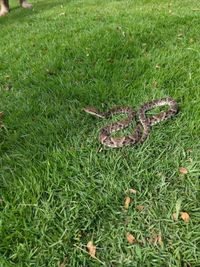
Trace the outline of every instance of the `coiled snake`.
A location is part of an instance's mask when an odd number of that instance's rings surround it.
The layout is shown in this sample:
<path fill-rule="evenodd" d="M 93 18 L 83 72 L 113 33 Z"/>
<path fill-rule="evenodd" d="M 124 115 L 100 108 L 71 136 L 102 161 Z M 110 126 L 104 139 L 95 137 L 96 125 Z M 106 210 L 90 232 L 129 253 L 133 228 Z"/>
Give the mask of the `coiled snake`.
<path fill-rule="evenodd" d="M 111 109 L 106 112 L 99 112 L 96 108 L 92 107 L 87 107 L 83 109 L 86 112 L 97 117 L 104 118 L 108 118 L 114 115 L 119 114 L 127 114 L 127 118 L 118 122 L 112 123 L 100 129 L 99 140 L 103 145 L 113 148 L 117 148 L 129 145 L 142 144 L 148 136 L 150 131 L 150 127 L 160 122 L 168 119 L 175 115 L 178 111 L 178 103 L 170 97 L 166 98 L 155 100 L 146 103 L 139 108 L 138 115 L 139 121 L 136 126 L 133 134 L 121 137 L 112 137 L 110 133 L 116 132 L 125 128 L 129 126 L 136 116 L 136 112 L 132 108 L 128 107 L 116 107 Z M 157 107 L 164 106 L 169 105 L 169 109 L 158 114 L 153 116 L 147 117 L 146 112 Z"/>

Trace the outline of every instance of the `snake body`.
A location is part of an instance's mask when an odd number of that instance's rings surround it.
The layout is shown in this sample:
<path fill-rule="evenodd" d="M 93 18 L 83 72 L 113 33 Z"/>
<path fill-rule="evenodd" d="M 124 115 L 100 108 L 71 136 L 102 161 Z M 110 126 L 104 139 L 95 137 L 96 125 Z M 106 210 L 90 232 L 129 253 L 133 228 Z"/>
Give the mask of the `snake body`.
<path fill-rule="evenodd" d="M 87 107 L 83 110 L 88 113 L 97 117 L 104 118 L 108 118 L 114 115 L 119 114 L 127 114 L 127 118 L 118 122 L 112 123 L 100 129 L 99 137 L 99 141 L 104 145 L 113 148 L 117 148 L 130 145 L 134 145 L 143 143 L 149 135 L 151 126 L 152 126 L 168 119 L 175 115 L 178 111 L 178 105 L 176 101 L 169 97 L 165 98 L 151 101 L 144 104 L 139 108 L 138 115 L 139 122 L 137 124 L 133 133 L 129 135 L 121 137 L 112 137 L 111 134 L 118 131 L 123 129 L 129 126 L 135 118 L 137 114 L 132 108 L 128 107 L 115 107 L 111 109 L 106 112 L 99 112 L 96 108 L 92 107 Z M 157 107 L 164 106 L 169 105 L 169 109 L 158 114 L 159 115 L 154 115 L 149 117 L 146 115 L 147 111 L 151 110 Z"/>

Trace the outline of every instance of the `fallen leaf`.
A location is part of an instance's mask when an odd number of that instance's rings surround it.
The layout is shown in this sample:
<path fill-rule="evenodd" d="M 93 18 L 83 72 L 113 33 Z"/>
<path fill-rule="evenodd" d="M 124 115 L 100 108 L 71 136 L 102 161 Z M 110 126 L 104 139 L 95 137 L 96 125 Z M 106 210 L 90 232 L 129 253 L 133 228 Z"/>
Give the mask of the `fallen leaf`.
<path fill-rule="evenodd" d="M 125 209 L 128 209 L 131 202 L 131 198 L 127 196 L 125 199 L 124 206 Z"/>
<path fill-rule="evenodd" d="M 155 68 L 158 69 L 160 69 L 161 68 L 159 64 L 156 64 Z"/>
<path fill-rule="evenodd" d="M 90 241 L 87 243 L 87 248 L 90 256 L 94 258 L 97 256 L 95 256 L 96 254 L 96 246 L 92 243 L 94 242 Z"/>
<path fill-rule="evenodd" d="M 132 188 L 130 189 L 129 190 L 128 188 L 127 193 L 136 194 L 137 192 L 138 191 Z"/>
<path fill-rule="evenodd" d="M 184 221 L 184 222 L 188 223 L 190 219 L 190 217 L 188 213 L 186 212 L 181 212 L 181 217 Z"/>
<path fill-rule="evenodd" d="M 175 221 L 179 220 L 178 219 L 177 213 L 175 211 L 172 215 L 172 219 Z"/>
<path fill-rule="evenodd" d="M 188 170 L 184 167 L 180 167 L 179 170 L 180 173 L 183 174 L 187 174 L 188 172 Z"/>
<path fill-rule="evenodd" d="M 133 244 L 137 242 L 134 236 L 128 232 L 126 236 L 128 243 Z"/>
<path fill-rule="evenodd" d="M 141 211 L 145 208 L 144 207 L 143 205 L 137 205 L 136 208 L 136 210 Z"/>

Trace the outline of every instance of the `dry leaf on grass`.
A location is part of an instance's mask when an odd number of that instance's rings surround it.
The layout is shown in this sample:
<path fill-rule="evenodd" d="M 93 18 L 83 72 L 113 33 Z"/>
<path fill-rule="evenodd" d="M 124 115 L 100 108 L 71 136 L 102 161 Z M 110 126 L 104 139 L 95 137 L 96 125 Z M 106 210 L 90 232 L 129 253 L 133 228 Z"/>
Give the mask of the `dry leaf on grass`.
<path fill-rule="evenodd" d="M 87 243 L 87 248 L 90 256 L 94 258 L 96 258 L 96 246 L 92 243 L 94 242 L 90 241 Z"/>
<path fill-rule="evenodd" d="M 184 221 L 184 222 L 188 223 L 190 219 L 190 217 L 188 213 L 186 212 L 181 212 L 181 217 Z"/>
<path fill-rule="evenodd" d="M 138 191 L 132 188 L 129 189 L 125 192 L 127 193 L 136 194 L 137 192 Z"/>
<path fill-rule="evenodd" d="M 133 244 L 137 242 L 134 236 L 128 232 L 126 236 L 127 240 L 129 244 Z"/>
<path fill-rule="evenodd" d="M 125 209 L 128 209 L 131 202 L 132 201 L 130 197 L 127 196 L 125 199 L 124 206 Z"/>
<path fill-rule="evenodd" d="M 179 220 L 178 219 L 178 216 L 176 212 L 175 211 L 172 215 L 172 219 L 175 221 Z"/>
<path fill-rule="evenodd" d="M 183 174 L 187 174 L 188 172 L 188 170 L 184 167 L 180 167 L 179 170 L 180 173 Z"/>
<path fill-rule="evenodd" d="M 144 207 L 143 205 L 137 205 L 136 208 L 136 210 L 141 211 L 145 208 Z"/>

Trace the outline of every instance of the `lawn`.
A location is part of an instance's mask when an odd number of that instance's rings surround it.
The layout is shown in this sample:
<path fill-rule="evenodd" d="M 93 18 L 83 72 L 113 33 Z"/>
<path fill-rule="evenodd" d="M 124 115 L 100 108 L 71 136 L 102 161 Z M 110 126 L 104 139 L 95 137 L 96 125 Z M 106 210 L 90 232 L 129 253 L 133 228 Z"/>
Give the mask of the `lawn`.
<path fill-rule="evenodd" d="M 22 10 L 14 0 L 10 2 L 12 9 L 9 15 L 0 19 L 0 110 L 4 113 L 3 124 L 0 133 L 0 267 L 18 266 L 61 267 L 89 266 L 138 267 L 154 266 L 163 267 L 200 267 L 200 261 L 200 77 L 200 0 L 108 0 L 42 0 L 32 1 L 35 7 L 31 10 Z M 144 102 L 169 96 L 177 100 L 179 107 L 179 114 L 171 119 L 153 127 L 147 140 L 141 146 L 110 149 L 102 146 L 98 140 L 98 130 L 108 122 L 93 117 L 83 112 L 85 106 L 92 105 L 103 111 L 117 105 L 131 106 L 137 110 Z M 87 245 L 90 240 L 96 248 L 96 255 L 92 257 Z M 127 131 L 132 132 L 134 127 L 130 127 Z"/>

